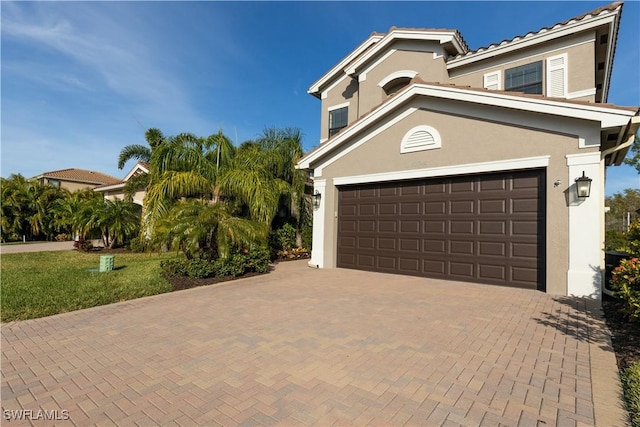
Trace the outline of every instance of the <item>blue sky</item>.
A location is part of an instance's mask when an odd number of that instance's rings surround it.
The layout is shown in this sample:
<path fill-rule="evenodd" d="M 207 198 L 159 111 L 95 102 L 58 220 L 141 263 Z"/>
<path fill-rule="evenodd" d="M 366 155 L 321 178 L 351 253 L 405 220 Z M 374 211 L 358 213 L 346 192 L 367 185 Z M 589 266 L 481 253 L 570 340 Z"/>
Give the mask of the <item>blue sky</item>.
<path fill-rule="evenodd" d="M 20 173 L 28 177 L 47 171 L 73 167 L 96 170 L 122 178 L 133 165 L 132 161 L 122 170 L 117 169 L 117 155 L 126 144 L 144 144 L 144 128 L 157 127 L 168 136 L 187 131 L 204 137 L 221 129 L 237 143 L 256 137 L 266 127 L 299 127 L 305 135 L 304 146 L 308 151 L 318 144 L 320 101 L 306 93 L 311 84 L 375 31 L 386 32 L 391 26 L 459 29 L 471 50 L 555 24 L 609 3 L 603 2 L 193 2 L 1 2 L 1 176 Z M 621 105 L 640 105 L 638 28 L 640 23 L 640 3 L 628 2 L 624 5 L 609 98 L 609 102 Z M 639 174 L 629 166 L 608 169 L 607 194 L 640 186 Z"/>

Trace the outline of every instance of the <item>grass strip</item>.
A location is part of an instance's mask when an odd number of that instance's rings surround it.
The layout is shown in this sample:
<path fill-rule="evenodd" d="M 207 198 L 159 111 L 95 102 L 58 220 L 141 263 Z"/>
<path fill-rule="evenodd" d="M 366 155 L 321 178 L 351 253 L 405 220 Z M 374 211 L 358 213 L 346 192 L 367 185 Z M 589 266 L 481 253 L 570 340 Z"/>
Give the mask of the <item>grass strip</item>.
<path fill-rule="evenodd" d="M 2 256 L 0 268 L 0 307 L 2 322 L 31 319 L 168 292 L 172 287 L 161 275 L 160 260 L 173 258 L 175 254 L 115 254 L 114 271 L 100 273 L 96 271 L 100 264 L 100 253 L 85 253 L 74 251 L 48 252 L 8 254 Z"/>

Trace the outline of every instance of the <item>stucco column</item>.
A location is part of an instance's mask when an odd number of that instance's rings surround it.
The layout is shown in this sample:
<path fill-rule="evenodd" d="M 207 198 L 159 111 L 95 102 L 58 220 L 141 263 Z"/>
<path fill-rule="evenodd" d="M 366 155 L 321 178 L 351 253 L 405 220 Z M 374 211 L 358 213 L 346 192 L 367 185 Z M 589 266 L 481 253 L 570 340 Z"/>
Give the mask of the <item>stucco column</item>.
<path fill-rule="evenodd" d="M 600 152 L 567 155 L 568 177 L 569 187 L 567 191 L 567 196 L 569 211 L 569 269 L 567 275 L 567 294 L 572 295 L 600 299 L 602 280 L 601 276 L 602 244 L 602 235 L 601 231 L 602 223 L 601 206 L 604 202 L 604 186 Z M 583 174 L 592 179 L 590 196 L 586 198 L 577 198 L 575 180 Z"/>
<path fill-rule="evenodd" d="M 324 268 L 324 237 L 326 204 L 326 179 L 314 179 L 314 193 L 318 192 L 321 196 L 319 208 L 314 208 L 313 217 L 312 244 L 312 252 L 310 261 L 308 263 L 309 266 L 315 268 Z"/>

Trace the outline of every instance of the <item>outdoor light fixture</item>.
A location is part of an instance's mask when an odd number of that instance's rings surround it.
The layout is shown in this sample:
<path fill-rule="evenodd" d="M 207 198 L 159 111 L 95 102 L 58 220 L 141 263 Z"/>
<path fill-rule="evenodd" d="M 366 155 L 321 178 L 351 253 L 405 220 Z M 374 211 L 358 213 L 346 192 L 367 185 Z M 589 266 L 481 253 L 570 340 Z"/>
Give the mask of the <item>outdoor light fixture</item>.
<path fill-rule="evenodd" d="M 316 209 L 320 207 L 321 196 L 320 192 L 316 190 L 312 197 L 313 197 L 313 207 Z"/>
<path fill-rule="evenodd" d="M 590 197 L 590 190 L 592 179 L 585 176 L 585 172 L 583 170 L 582 176 L 575 179 L 576 187 L 577 197 L 582 199 Z"/>

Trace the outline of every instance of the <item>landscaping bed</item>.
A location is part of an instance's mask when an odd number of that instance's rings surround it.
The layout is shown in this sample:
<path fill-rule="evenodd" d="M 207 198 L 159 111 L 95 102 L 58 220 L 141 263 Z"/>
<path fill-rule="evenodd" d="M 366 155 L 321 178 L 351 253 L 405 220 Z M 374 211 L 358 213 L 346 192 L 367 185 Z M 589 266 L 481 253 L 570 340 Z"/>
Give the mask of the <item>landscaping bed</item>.
<path fill-rule="evenodd" d="M 621 312 L 623 300 L 611 297 L 605 295 L 603 299 L 603 310 L 607 326 L 611 333 L 611 339 L 622 381 L 625 394 L 625 400 L 632 419 L 632 425 L 636 427 L 640 426 L 640 324 L 637 322 L 629 322 L 628 317 Z"/>

